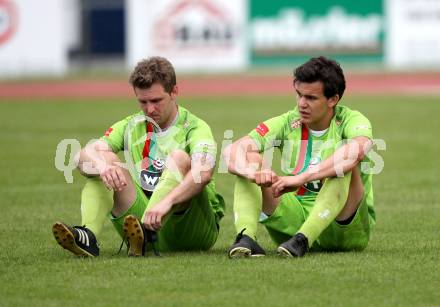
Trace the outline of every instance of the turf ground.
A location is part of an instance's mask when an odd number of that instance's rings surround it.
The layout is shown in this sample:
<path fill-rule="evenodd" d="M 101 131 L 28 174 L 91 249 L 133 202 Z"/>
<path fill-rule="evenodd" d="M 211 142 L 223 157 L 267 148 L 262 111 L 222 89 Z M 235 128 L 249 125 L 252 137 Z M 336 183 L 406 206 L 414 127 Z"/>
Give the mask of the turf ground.
<path fill-rule="evenodd" d="M 73 184 L 67 184 L 54 164 L 56 146 L 62 139 L 77 138 L 82 145 L 103 133 L 109 125 L 136 110 L 136 102 L 122 99 L 35 100 L 31 103 L 14 100 L 0 102 L 0 182 L 2 219 L 0 226 L 0 306 L 121 306 L 125 305 L 176 306 L 290 306 L 301 305 L 324 306 L 440 306 L 440 194 L 437 183 L 440 144 L 437 139 L 440 124 L 437 118 L 440 113 L 439 97 L 409 96 L 350 96 L 343 98 L 343 103 L 363 112 L 373 123 L 375 137 L 386 140 L 387 150 L 380 152 L 385 162 L 385 169 L 374 180 L 377 222 L 370 245 L 365 251 L 345 253 L 312 253 L 301 259 L 279 259 L 274 252 L 275 248 L 262 226 L 257 237 L 269 254 L 262 259 L 229 260 L 225 252 L 233 240 L 232 207 L 233 176 L 217 174 L 217 186 L 227 201 L 227 213 L 221 224 L 221 235 L 211 252 L 167 254 L 160 258 L 128 259 L 123 252 L 115 257 L 120 241 L 109 222 L 105 225 L 101 245 L 101 256 L 97 259 L 77 259 L 59 247 L 51 235 L 51 223 L 60 219 L 70 224 L 80 223 L 79 200 L 83 179 L 75 173 Z M 286 111 L 295 102 L 288 96 L 218 98 L 202 97 L 183 97 L 179 102 L 212 125 L 217 142 L 221 142 L 224 130 L 233 129 L 235 139 L 246 133 L 262 120 Z"/>

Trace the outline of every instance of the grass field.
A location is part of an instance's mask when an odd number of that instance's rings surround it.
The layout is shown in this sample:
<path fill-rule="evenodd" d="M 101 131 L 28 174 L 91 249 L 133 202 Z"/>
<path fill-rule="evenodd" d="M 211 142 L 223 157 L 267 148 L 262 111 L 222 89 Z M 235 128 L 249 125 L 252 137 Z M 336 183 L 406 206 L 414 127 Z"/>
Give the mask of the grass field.
<path fill-rule="evenodd" d="M 440 143 L 437 139 L 440 124 L 437 117 L 440 112 L 439 97 L 349 96 L 343 98 L 343 103 L 361 111 L 368 116 L 373 124 L 375 137 L 386 140 L 387 150 L 380 153 L 385 161 L 384 171 L 374 179 L 377 224 L 369 247 L 363 252 L 341 253 L 312 253 L 301 259 L 280 259 L 276 257 L 274 246 L 263 228 L 259 229 L 259 241 L 270 254 L 262 259 L 229 260 L 225 252 L 234 239 L 232 216 L 233 176 L 217 174 L 217 187 L 227 201 L 227 213 L 222 221 L 219 240 L 210 252 L 166 254 L 161 258 L 128 259 L 123 252 L 115 257 L 120 241 L 109 221 L 104 227 L 101 244 L 101 256 L 96 259 L 77 259 L 59 247 L 51 235 L 51 224 L 58 219 L 71 224 L 80 223 L 80 192 L 84 180 L 76 173 L 73 184 L 67 184 L 54 164 L 56 146 L 62 139 L 77 138 L 83 146 L 90 139 L 100 136 L 114 122 L 136 110 L 136 102 L 106 99 L 89 101 L 85 100 L 21 101 L 0 102 L 0 181 L 2 221 L 0 225 L 0 306 L 123 306 L 127 305 L 172 306 L 291 306 L 300 305 L 323 306 L 440 306 L 440 193 L 437 184 Z M 235 139 L 248 132 L 262 120 L 286 111 L 294 104 L 293 97 L 272 97 L 182 98 L 179 102 L 207 121 L 213 129 L 217 141 L 221 142 L 224 130 L 233 129 Z"/>

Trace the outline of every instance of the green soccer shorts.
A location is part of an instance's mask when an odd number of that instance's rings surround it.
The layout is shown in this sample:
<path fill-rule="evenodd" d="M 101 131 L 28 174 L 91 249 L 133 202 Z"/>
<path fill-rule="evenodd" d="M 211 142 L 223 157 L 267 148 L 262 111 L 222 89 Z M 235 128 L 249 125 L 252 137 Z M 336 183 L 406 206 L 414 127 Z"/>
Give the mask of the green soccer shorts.
<path fill-rule="evenodd" d="M 350 223 L 346 225 L 342 225 L 334 221 L 326 228 L 312 245 L 311 250 L 340 251 L 361 250 L 365 249 L 369 241 L 371 229 L 374 224 L 374 219 L 368 211 L 367 205 L 364 200 L 357 210 L 354 217 Z M 273 241 L 278 245 L 288 240 L 298 231 L 310 212 L 313 206 L 313 202 L 297 198 L 294 193 L 287 193 L 282 195 L 281 201 L 273 214 L 266 219 L 259 222 L 266 227 Z"/>
<path fill-rule="evenodd" d="M 213 246 L 217 239 L 219 231 L 218 221 L 220 219 L 212 208 L 209 199 L 213 199 L 209 193 L 216 193 L 205 187 L 202 192 L 191 199 L 189 208 L 182 212 L 172 214 L 167 220 L 158 233 L 158 241 L 156 245 L 157 250 L 162 252 L 173 251 L 207 250 Z M 149 199 L 143 192 L 141 188 L 136 185 L 136 199 L 130 208 L 125 213 L 118 217 L 109 216 L 119 235 L 123 238 L 123 225 L 125 217 L 129 215 L 133 215 L 141 219 L 147 206 Z M 216 194 L 216 197 L 222 197 Z"/>

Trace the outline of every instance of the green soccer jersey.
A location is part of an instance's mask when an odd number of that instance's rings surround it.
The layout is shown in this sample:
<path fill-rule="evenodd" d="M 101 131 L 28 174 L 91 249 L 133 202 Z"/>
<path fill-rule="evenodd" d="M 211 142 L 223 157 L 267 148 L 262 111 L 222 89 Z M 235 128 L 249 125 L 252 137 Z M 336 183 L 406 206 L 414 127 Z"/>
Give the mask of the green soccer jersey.
<path fill-rule="evenodd" d="M 180 106 L 178 108 L 178 114 L 172 125 L 163 132 L 153 121 L 149 121 L 142 111 L 129 116 L 113 125 L 107 130 L 102 138 L 111 148 L 113 152 L 117 153 L 123 151 L 126 165 L 130 172 L 133 181 L 145 191 L 152 193 L 158 182 L 165 164 L 166 158 L 171 151 L 178 149 L 185 151 L 193 158 L 197 156 L 215 164 L 216 150 L 217 147 L 210 128 L 207 123 L 197 117 L 184 108 Z M 215 184 L 213 179 L 206 187 L 211 191 L 215 191 Z M 222 216 L 224 208 L 220 206 L 213 209 Z M 212 195 L 214 198 L 216 193 L 211 193 Z"/>
<path fill-rule="evenodd" d="M 314 136 L 311 132 L 305 125 L 301 124 L 299 112 L 297 108 L 259 124 L 256 129 L 248 134 L 256 143 L 259 148 L 260 154 L 274 147 L 278 147 L 281 152 L 281 170 L 286 175 L 292 175 L 302 173 L 308 168 L 321 162 L 333 154 L 337 148 L 341 146 L 343 142 L 358 136 L 364 136 L 372 139 L 372 129 L 369 120 L 359 112 L 350 109 L 344 106 L 336 106 L 334 116 L 327 131 L 322 136 Z M 322 181 L 314 181 L 305 184 L 296 191 L 296 196 L 301 200 L 314 201 L 322 186 Z M 367 173 L 361 172 L 361 178 L 364 188 L 364 199 L 369 209 L 370 213 L 374 218 L 372 180 L 372 175 Z M 365 157 L 362 163 L 370 163 L 369 157 Z"/>

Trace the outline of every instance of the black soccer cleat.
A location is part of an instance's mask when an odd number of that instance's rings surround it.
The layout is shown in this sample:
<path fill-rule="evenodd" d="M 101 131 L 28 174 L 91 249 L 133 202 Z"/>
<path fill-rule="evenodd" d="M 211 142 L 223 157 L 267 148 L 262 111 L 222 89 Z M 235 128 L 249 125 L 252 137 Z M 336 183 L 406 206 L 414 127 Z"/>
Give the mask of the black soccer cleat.
<path fill-rule="evenodd" d="M 65 249 L 80 257 L 95 257 L 99 255 L 99 249 L 96 238 L 92 231 L 85 227 L 77 226 L 70 227 L 65 224 L 61 222 L 56 222 L 52 227 L 52 231 L 55 238 L 59 244 Z"/>
<path fill-rule="evenodd" d="M 155 246 L 155 242 L 157 242 L 157 233 L 153 231 L 146 229 L 137 217 L 133 215 L 128 215 L 124 220 L 123 230 L 124 232 L 124 239 L 127 243 L 128 249 L 128 256 L 132 256 L 136 257 L 145 255 L 147 250 L 146 249 L 147 243 L 152 243 L 153 251 L 156 256 L 160 256 Z"/>
<path fill-rule="evenodd" d="M 234 244 L 231 247 L 228 252 L 229 258 L 257 257 L 261 257 L 266 255 L 264 249 L 254 240 L 250 237 L 242 233 L 246 230 L 244 228 L 236 237 Z"/>
<path fill-rule="evenodd" d="M 308 240 L 306 236 L 305 238 L 305 235 L 301 233 L 296 233 L 292 238 L 285 242 L 280 245 L 277 250 L 279 256 L 288 257 L 301 257 L 305 255 L 305 254 L 308 250 Z"/>

